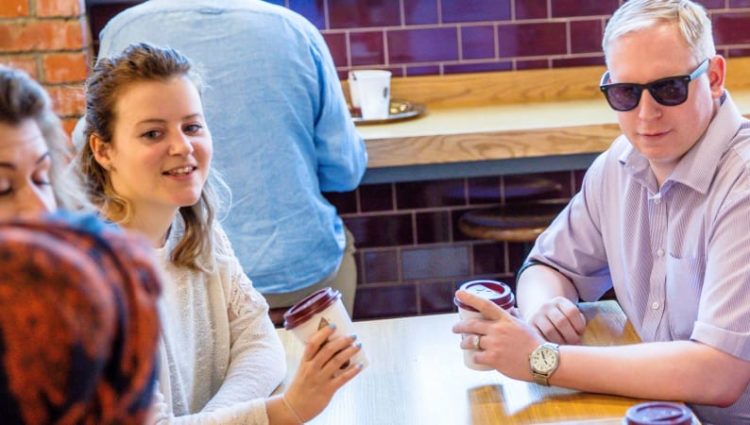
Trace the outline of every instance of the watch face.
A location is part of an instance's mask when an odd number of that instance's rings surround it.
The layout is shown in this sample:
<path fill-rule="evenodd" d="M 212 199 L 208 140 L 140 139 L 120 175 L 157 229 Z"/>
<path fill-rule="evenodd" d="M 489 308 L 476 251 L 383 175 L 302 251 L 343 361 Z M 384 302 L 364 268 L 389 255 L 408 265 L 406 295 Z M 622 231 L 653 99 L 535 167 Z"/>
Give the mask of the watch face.
<path fill-rule="evenodd" d="M 530 359 L 531 366 L 536 372 L 544 374 L 549 372 L 555 369 L 557 362 L 557 357 L 555 352 L 547 347 L 543 346 L 533 352 Z"/>

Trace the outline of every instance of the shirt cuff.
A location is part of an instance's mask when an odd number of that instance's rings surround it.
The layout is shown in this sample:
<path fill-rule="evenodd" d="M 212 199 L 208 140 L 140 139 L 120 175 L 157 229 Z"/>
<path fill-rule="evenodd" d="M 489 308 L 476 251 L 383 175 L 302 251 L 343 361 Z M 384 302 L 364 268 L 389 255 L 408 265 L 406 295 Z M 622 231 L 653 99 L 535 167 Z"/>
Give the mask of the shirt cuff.
<path fill-rule="evenodd" d="M 701 322 L 695 322 L 694 328 L 690 338 L 692 340 L 700 342 L 715 348 L 721 351 L 746 361 L 750 361 L 750 334 L 735 332 L 713 326 L 713 325 Z"/>

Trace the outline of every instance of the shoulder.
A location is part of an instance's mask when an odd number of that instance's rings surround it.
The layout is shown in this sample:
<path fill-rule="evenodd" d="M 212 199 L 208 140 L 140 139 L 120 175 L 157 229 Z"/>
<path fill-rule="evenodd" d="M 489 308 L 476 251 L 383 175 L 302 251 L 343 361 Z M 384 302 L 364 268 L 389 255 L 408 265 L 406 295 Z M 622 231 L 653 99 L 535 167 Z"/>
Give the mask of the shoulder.
<path fill-rule="evenodd" d="M 730 147 L 725 154 L 716 173 L 715 182 L 716 186 L 721 186 L 730 187 L 733 192 L 745 192 L 750 191 L 750 121 L 745 121 L 733 139 Z"/>

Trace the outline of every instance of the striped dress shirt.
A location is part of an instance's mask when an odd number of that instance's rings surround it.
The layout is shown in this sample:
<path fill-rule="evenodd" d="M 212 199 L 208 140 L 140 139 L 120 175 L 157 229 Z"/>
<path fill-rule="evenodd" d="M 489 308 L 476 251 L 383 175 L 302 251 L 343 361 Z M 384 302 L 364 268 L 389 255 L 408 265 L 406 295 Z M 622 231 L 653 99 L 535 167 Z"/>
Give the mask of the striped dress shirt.
<path fill-rule="evenodd" d="M 536 242 L 527 261 L 543 263 L 555 268 L 571 280 L 583 300 L 594 301 L 613 286 L 620 304 L 643 341 L 695 340 L 750 362 L 750 169 L 750 124 L 738 111 L 729 94 L 725 92 L 719 109 L 704 135 L 684 156 L 660 188 L 647 160 L 634 148 L 624 135 L 615 140 L 612 147 L 599 156 L 587 172 L 581 190 Z M 728 408 L 699 405 L 690 405 L 705 424 L 750 424 L 750 388 Z"/>

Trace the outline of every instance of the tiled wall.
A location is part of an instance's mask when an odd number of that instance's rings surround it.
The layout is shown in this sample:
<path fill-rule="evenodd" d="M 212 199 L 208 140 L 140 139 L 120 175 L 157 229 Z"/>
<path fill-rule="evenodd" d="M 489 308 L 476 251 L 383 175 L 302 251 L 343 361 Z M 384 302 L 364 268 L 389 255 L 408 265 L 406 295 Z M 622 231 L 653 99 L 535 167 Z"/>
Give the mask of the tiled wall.
<path fill-rule="evenodd" d="M 396 76 L 402 76 L 565 67 L 603 64 L 600 43 L 605 22 L 623 0 L 267 0 L 296 11 L 305 16 L 323 32 L 342 77 L 351 68 L 384 68 L 392 70 Z M 732 57 L 750 55 L 750 0 L 697 0 L 709 10 L 715 27 L 715 40 L 722 54 Z"/>
<path fill-rule="evenodd" d="M 503 203 L 527 202 L 535 198 L 522 195 L 530 179 L 545 178 L 559 183 L 559 189 L 544 198 L 569 198 L 579 187 L 583 174 L 582 170 L 532 175 L 463 179 L 387 184 L 364 185 L 355 191 L 341 194 L 327 193 L 326 197 L 336 205 L 356 240 L 358 269 L 358 286 L 355 310 L 355 319 L 434 313 L 454 311 L 452 300 L 456 285 L 475 277 L 488 277 L 500 279 L 514 286 L 514 274 L 523 259 L 524 245 L 477 240 L 464 236 L 456 225 L 462 213 L 475 208 Z"/>

